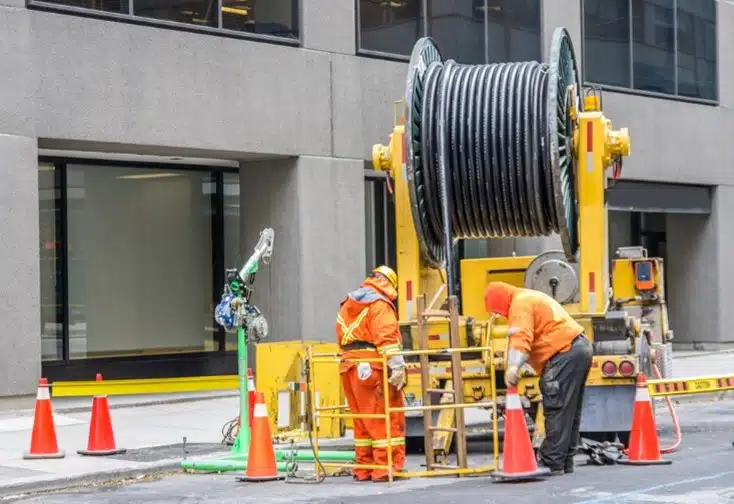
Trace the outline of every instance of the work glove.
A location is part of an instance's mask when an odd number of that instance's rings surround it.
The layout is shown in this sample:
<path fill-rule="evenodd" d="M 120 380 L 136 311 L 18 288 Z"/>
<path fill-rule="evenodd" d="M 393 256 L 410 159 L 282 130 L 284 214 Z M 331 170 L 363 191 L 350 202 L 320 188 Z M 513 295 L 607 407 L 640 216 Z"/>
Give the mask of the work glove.
<path fill-rule="evenodd" d="M 402 355 L 398 355 L 393 357 L 387 361 L 388 367 L 390 368 L 391 372 L 388 382 L 399 390 L 402 390 L 407 384 L 407 376 L 405 362 Z"/>
<path fill-rule="evenodd" d="M 508 388 L 516 385 L 518 381 L 519 377 L 519 368 L 516 366 L 511 366 L 506 369 L 504 374 L 505 384 Z"/>
<path fill-rule="evenodd" d="M 396 387 L 399 391 L 403 389 L 407 384 L 407 376 L 406 372 L 405 367 L 399 367 L 401 368 L 391 369 L 392 373 L 388 380 L 390 384 Z"/>
<path fill-rule="evenodd" d="M 508 353 L 508 364 L 504 374 L 505 378 L 505 385 L 508 387 L 515 386 L 517 383 L 521 374 L 520 370 L 526 371 L 528 366 L 526 364 L 529 356 L 521 351 L 511 348 Z"/>

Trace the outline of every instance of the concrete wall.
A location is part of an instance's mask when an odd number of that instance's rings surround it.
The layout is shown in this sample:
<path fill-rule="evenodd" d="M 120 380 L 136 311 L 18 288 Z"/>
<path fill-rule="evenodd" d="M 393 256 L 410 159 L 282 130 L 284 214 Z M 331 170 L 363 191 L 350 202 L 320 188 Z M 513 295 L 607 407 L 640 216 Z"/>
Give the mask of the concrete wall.
<path fill-rule="evenodd" d="M 273 340 L 313 339 L 331 341 L 334 337 L 334 319 L 339 301 L 363 279 L 365 258 L 363 160 L 304 157 L 244 164 L 241 168 L 241 206 L 243 218 L 243 243 L 246 250 L 251 250 L 264 226 L 275 230 L 275 244 L 272 262 L 259 273 L 253 299 L 269 319 Z"/>
<path fill-rule="evenodd" d="M 23 0 L 0 0 L 0 170 L 6 182 L 0 189 L 2 252 L 0 299 L 5 330 L 0 333 L 0 344 L 13 349 L 12 359 L 0 363 L 4 371 L 0 394 L 32 393 L 39 366 L 37 202 L 37 148 L 83 149 L 116 153 L 128 152 L 176 156 L 195 155 L 242 161 L 243 247 L 250 249 L 260 229 L 269 224 L 276 228 L 276 258 L 256 294 L 269 309 L 275 337 L 331 335 L 334 303 L 362 277 L 364 266 L 362 160 L 369 158 L 373 142 L 385 142 L 393 124 L 393 102 L 403 96 L 406 64 L 355 56 L 354 2 L 341 1 L 324 10 L 322 0 L 303 0 L 303 49 L 25 9 Z M 649 180 L 703 182 L 721 186 L 717 194 L 727 194 L 734 182 L 733 104 L 734 32 L 722 28 L 734 24 L 734 5 L 718 1 L 720 108 L 605 92 L 605 109 L 616 125 L 630 127 L 634 153 L 625 166 L 624 177 Z M 581 17 L 579 0 L 543 0 L 543 55 L 547 55 L 554 26 L 567 26 L 581 57 Z M 678 268 L 686 272 L 686 260 L 704 266 L 704 258 L 716 257 L 715 270 L 722 286 L 731 274 L 728 262 L 719 254 L 726 245 L 716 231 L 726 227 L 721 219 L 707 223 L 700 252 L 681 252 Z M 517 240 L 495 244 L 526 254 L 557 246 L 553 238 L 545 242 Z M 700 295 L 702 306 L 720 306 L 729 299 L 717 288 L 706 288 Z M 253 156 L 291 156 L 277 161 L 243 162 Z M 724 329 L 719 315 L 711 331 L 719 336 Z"/>

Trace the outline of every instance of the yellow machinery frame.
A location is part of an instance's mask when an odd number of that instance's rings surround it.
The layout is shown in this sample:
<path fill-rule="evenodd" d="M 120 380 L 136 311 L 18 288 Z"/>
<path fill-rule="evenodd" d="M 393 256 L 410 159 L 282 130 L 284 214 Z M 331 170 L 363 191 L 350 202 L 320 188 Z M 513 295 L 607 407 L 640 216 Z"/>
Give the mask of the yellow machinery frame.
<path fill-rule="evenodd" d="M 627 129 L 613 130 L 611 121 L 602 114 L 600 95 L 590 94 L 583 98 L 584 110 L 579 112 L 573 104 L 569 113 L 576 123 L 573 136 L 577 181 L 579 255 L 578 260 L 579 294 L 577 303 L 566 305 L 566 309 L 578 320 L 593 341 L 593 317 L 605 317 L 611 296 L 608 249 L 608 213 L 605 195 L 607 184 L 607 171 L 616 161 L 630 153 L 630 141 Z M 445 271 L 425 266 L 421 259 L 419 244 L 412 217 L 407 176 L 404 117 L 395 122 L 388 146 L 378 144 L 373 147 L 373 168 L 387 173 L 394 186 L 396 229 L 396 242 L 399 302 L 398 307 L 400 323 L 405 328 L 415 326 L 415 300 L 417 295 L 425 294 L 431 299 L 428 310 L 446 303 Z M 461 260 L 460 266 L 463 316 L 459 324 L 466 329 L 468 316 L 480 321 L 488 319 L 481 294 L 489 280 L 502 280 L 522 287 L 525 271 L 534 256 Z M 587 382 L 589 386 L 634 385 L 640 367 L 636 355 L 596 355 Z M 493 344 L 493 371 L 504 369 L 507 343 L 507 321 L 498 317 L 484 336 L 477 327 L 462 335 L 460 345 L 464 351 L 471 351 L 478 345 Z M 466 359 L 462 365 L 466 368 L 464 393 L 471 397 L 475 381 L 484 379 L 484 372 L 472 373 L 473 369 L 486 369 L 486 361 L 482 359 Z M 624 360 L 634 363 L 635 374 L 626 376 L 602 374 L 602 362 L 612 361 L 617 365 Z M 538 377 L 524 377 L 519 384 L 520 392 L 533 402 L 540 402 Z M 448 349 L 451 334 L 439 334 L 428 343 L 431 349 Z M 433 382 L 449 379 L 448 373 L 442 372 L 440 363 L 433 363 L 430 378 Z M 417 363 L 409 363 L 409 371 L 416 372 Z M 395 103 L 396 109 L 404 104 L 402 100 Z M 473 332 L 473 342 L 468 341 Z"/>

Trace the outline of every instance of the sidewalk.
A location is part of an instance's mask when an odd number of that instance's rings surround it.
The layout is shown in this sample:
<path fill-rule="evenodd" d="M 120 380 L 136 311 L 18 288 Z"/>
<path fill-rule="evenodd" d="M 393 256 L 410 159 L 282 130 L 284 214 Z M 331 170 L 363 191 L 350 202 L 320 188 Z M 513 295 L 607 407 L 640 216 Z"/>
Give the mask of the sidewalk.
<path fill-rule="evenodd" d="M 237 416 L 238 398 L 235 393 L 216 392 L 208 393 L 109 397 L 117 447 L 129 449 L 126 454 L 104 457 L 81 457 L 75 451 L 86 447 L 91 410 L 92 398 L 55 398 L 53 404 L 59 447 L 67 452 L 65 459 L 49 460 L 23 460 L 22 455 L 29 448 L 33 417 L 33 409 L 0 411 L 0 498 L 25 493 L 141 476 L 148 474 L 177 470 L 183 457 L 182 444 L 185 436 L 189 458 L 229 452 L 230 448 L 222 443 L 222 426 Z M 734 351 L 724 352 L 680 352 L 675 354 L 673 369 L 675 377 L 734 374 Z M 352 446 L 349 438 L 333 440 L 322 440 L 322 446 L 332 448 Z M 467 423 L 482 422 L 483 410 L 468 410 Z"/>

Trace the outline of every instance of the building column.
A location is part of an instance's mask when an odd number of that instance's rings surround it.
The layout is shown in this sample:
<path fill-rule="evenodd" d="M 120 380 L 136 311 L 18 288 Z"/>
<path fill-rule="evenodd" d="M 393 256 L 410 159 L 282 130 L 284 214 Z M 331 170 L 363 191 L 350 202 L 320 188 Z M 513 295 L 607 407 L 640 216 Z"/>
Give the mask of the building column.
<path fill-rule="evenodd" d="M 38 165 L 37 142 L 35 138 L 0 134 L 0 208 L 0 287 L 0 318 L 2 325 L 0 332 L 0 348 L 4 348 L 0 355 L 0 396 L 11 396 L 32 394 L 36 389 L 40 372 L 41 339 L 40 335 L 39 218 Z"/>
<path fill-rule="evenodd" d="M 0 319 L 2 323 L 0 334 L 0 397 L 31 395 L 35 393 L 41 369 L 40 363 L 41 349 L 40 312 L 38 156 L 35 128 L 36 109 L 35 102 L 36 77 L 31 50 L 32 43 L 30 13 L 21 0 L 0 0 L 0 45 L 2 52 L 0 59 L 0 181 L 0 305 Z"/>
<path fill-rule="evenodd" d="M 266 226 L 275 230 L 274 254 L 271 264 L 262 268 L 255 285 L 254 302 L 264 312 L 270 323 L 271 341 L 314 340 L 332 341 L 334 337 L 334 322 L 339 303 L 349 291 L 357 287 L 363 278 L 365 260 L 364 161 L 356 160 L 304 156 L 297 158 L 241 163 L 241 210 L 243 230 L 243 256 L 247 257 L 256 243 L 260 232 Z"/>
<path fill-rule="evenodd" d="M 674 346 L 680 349 L 716 349 L 734 344 L 734 338 L 730 330 L 734 321 L 734 293 L 730 287 L 734 282 L 734 264 L 731 260 L 731 254 L 734 249 L 734 235 L 731 231 L 731 217 L 734 213 L 734 186 L 718 186 L 713 190 L 712 212 L 709 216 L 677 214 L 668 214 L 666 223 L 667 275 L 666 295 L 668 303 L 670 322 L 675 335 Z"/>

